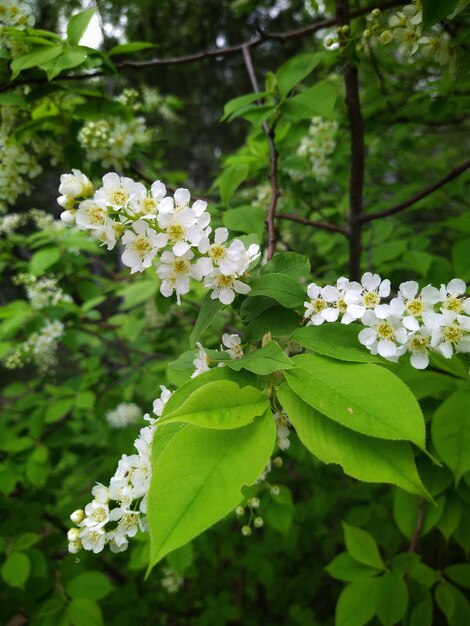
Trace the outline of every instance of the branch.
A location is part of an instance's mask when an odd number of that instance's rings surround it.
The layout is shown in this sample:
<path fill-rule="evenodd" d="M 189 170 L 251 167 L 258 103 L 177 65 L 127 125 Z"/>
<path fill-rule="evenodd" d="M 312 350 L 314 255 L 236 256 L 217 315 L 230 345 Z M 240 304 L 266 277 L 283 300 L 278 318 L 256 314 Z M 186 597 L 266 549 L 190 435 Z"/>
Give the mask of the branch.
<path fill-rule="evenodd" d="M 316 228 L 321 229 L 327 230 L 333 232 L 339 233 L 347 237 L 349 236 L 348 230 L 345 228 L 331 224 L 307 219 L 296 215 L 290 214 L 277 213 L 275 216 L 276 219 L 283 219 L 292 221 Z"/>
<path fill-rule="evenodd" d="M 423 190 L 407 200 L 397 205 L 386 210 L 369 214 L 363 214 L 359 216 L 361 222 L 364 223 L 392 215 L 398 213 L 426 197 L 452 180 L 456 178 L 466 171 L 470 166 L 470 159 L 452 170 L 444 177 L 432 185 Z"/>
<path fill-rule="evenodd" d="M 419 535 L 422 529 L 424 516 L 424 506 L 425 504 L 423 496 L 419 498 L 418 513 L 416 525 L 410 544 L 408 551 L 411 552 L 415 552 L 416 550 Z"/>
<path fill-rule="evenodd" d="M 365 160 L 364 135 L 364 126 L 361 109 L 357 67 L 348 57 L 344 66 L 344 80 L 351 141 L 351 153 L 349 187 L 349 276 L 350 280 L 358 280 L 360 275 L 360 265 L 362 246 L 361 242 L 362 228 L 360 217 L 362 215 Z M 338 24 L 345 26 L 350 24 L 349 0 L 335 0 Z M 340 33 L 340 45 L 344 53 L 348 55 L 346 37 Z"/>
<path fill-rule="evenodd" d="M 276 210 L 278 199 L 281 194 L 278 185 L 277 177 L 278 165 L 278 154 L 275 144 L 275 124 L 271 128 L 265 121 L 262 125 L 262 127 L 267 139 L 269 148 L 269 161 L 270 165 L 269 176 L 271 184 L 271 199 L 267 217 L 265 221 L 268 232 L 268 241 L 267 260 L 271 259 L 274 253 L 276 244 L 276 233 L 274 220 L 276 216 Z M 244 46 L 242 50 L 245 64 L 254 93 L 259 93 L 259 88 L 252 60 L 250 46 Z M 260 100 L 257 104 L 261 104 Z"/>

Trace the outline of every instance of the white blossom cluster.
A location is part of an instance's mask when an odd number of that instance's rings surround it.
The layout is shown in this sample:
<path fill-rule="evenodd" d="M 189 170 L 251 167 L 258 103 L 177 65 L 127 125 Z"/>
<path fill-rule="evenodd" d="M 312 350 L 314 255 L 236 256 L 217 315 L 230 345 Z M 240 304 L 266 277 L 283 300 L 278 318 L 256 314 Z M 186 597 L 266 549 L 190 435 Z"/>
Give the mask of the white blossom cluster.
<path fill-rule="evenodd" d="M 58 305 L 62 303 L 68 303 L 72 302 L 71 296 L 65 293 L 59 285 L 57 279 L 53 276 L 48 276 L 37 278 L 36 276 L 28 274 L 20 274 L 13 280 L 16 284 L 25 286 L 27 298 L 34 310 L 41 310 L 45 308 Z"/>
<path fill-rule="evenodd" d="M 105 417 L 110 426 L 116 429 L 120 429 L 137 422 L 142 417 L 142 411 L 138 405 L 134 403 L 120 403 L 116 408 L 108 412 Z"/>
<path fill-rule="evenodd" d="M 41 372 L 45 372 L 56 365 L 57 360 L 56 353 L 59 342 L 64 332 L 64 325 L 59 321 L 47 320 L 43 327 L 39 331 L 34 333 L 24 342 L 20 344 L 11 352 L 7 353 L 3 360 L 4 366 L 8 369 L 16 369 L 23 366 L 30 361 L 34 362 Z"/>
<path fill-rule="evenodd" d="M 27 215 L 18 213 L 10 213 L 5 215 L 0 216 L 0 234 L 10 235 L 16 230 L 25 224 L 27 220 Z M 0 214 L 2 208 L 1 199 L 0 201 Z"/>
<path fill-rule="evenodd" d="M 398 52 L 404 57 L 409 57 L 418 54 L 444 66 L 453 60 L 453 54 L 447 34 L 437 25 L 432 26 L 424 35 L 422 30 L 423 14 L 422 0 L 413 0 L 411 4 L 406 5 L 399 11 L 389 18 L 386 28 L 381 25 L 379 18 L 381 13 L 379 9 L 374 9 L 371 14 L 368 27 L 363 33 L 363 39 L 367 41 L 377 39 L 384 46 L 394 41 L 398 43 Z"/>
<path fill-rule="evenodd" d="M 105 167 L 111 167 L 120 171 L 128 165 L 128 158 L 135 145 L 144 145 L 149 141 L 150 137 L 143 117 L 137 117 L 128 122 L 116 117 L 112 117 L 106 120 L 88 121 L 81 129 L 78 134 L 78 141 L 86 153 L 89 162 L 98 162 Z"/>
<path fill-rule="evenodd" d="M 411 365 L 418 369 L 425 369 L 429 363 L 429 352 L 434 351 L 449 359 L 455 352 L 470 353 L 470 298 L 465 296 L 466 286 L 464 280 L 454 279 L 438 288 L 429 285 L 420 290 L 417 281 L 407 281 L 400 284 L 397 295 L 387 303 L 382 302 L 384 298 L 389 298 L 391 291 L 390 280 L 381 280 L 379 275 L 366 272 L 359 283 L 340 277 L 335 285 L 321 287 L 314 283 L 308 285 L 307 293 L 310 300 L 306 303 L 304 316 L 309 326 L 340 320 L 345 325 L 358 320 L 364 327 L 358 334 L 359 342 L 367 347 L 372 354 L 378 354 L 390 361 L 396 362 L 404 353 L 409 353 Z"/>
<path fill-rule="evenodd" d="M 328 158 L 333 152 L 336 145 L 335 136 L 337 129 L 337 123 L 333 121 L 329 121 L 319 117 L 314 117 L 311 121 L 307 136 L 303 137 L 297 151 L 297 156 L 308 156 L 312 167 L 313 176 L 317 181 L 322 182 L 326 181 L 331 174 L 331 170 Z"/>
<path fill-rule="evenodd" d="M 161 281 L 160 291 L 166 298 L 175 293 L 179 304 L 180 296 L 190 292 L 190 278 L 203 282 L 205 287 L 211 290 L 211 299 L 218 299 L 224 304 L 231 304 L 237 293 L 246 294 L 251 288 L 242 280 L 250 265 L 260 254 L 258 245 L 252 244 L 247 249 L 242 241 L 236 239 L 228 243 L 229 231 L 225 228 L 217 228 L 213 233 L 210 224 L 210 214 L 206 211 L 207 203 L 200 199 L 192 203 L 189 190 L 181 188 L 176 190 L 173 196 L 167 195 L 165 185 L 159 181 L 154 182 L 150 189 L 128 177 L 121 177 L 116 173 L 108 173 L 102 178 L 103 185 L 95 191 L 87 177 L 78 170 L 73 170 L 72 174 L 61 175 L 58 203 L 65 209 L 60 216 L 63 221 L 88 231 L 111 251 L 119 240 L 124 247 L 122 262 L 134 272 L 141 272 L 153 265 Z"/>
<path fill-rule="evenodd" d="M 84 510 L 78 509 L 69 517 L 77 526 L 69 530 L 67 535 L 69 542 L 68 548 L 71 553 L 76 553 L 83 549 L 99 553 L 108 544 L 112 552 L 121 552 L 127 549 L 129 541 L 140 530 L 146 531 L 147 494 L 151 478 L 151 450 L 153 437 L 157 426 L 158 417 L 162 415 L 163 409 L 171 394 L 165 387 L 161 385 L 161 395 L 153 404 L 153 411 L 155 418 L 147 414 L 143 417 L 150 424 L 142 428 L 134 444 L 137 453 L 130 455 L 123 454 L 119 462 L 115 473 L 111 479 L 108 486 L 98 483 L 92 489 L 93 500 L 87 504 Z"/>
<path fill-rule="evenodd" d="M 24 146 L 15 143 L 2 133 L 0 136 L 0 213 L 6 213 L 8 205 L 14 204 L 19 196 L 23 195 L 30 195 L 31 191 L 31 185 L 30 180 L 38 176 L 43 171 L 35 155 Z"/>
<path fill-rule="evenodd" d="M 0 0 L 0 30 L 6 26 L 15 28 L 22 31 L 25 27 L 30 27 L 34 26 L 35 20 L 30 5 L 24 2 L 12 0 Z"/>
<path fill-rule="evenodd" d="M 177 593 L 183 584 L 184 580 L 183 576 L 170 567 L 163 567 L 163 576 L 161 580 L 161 585 L 168 593 L 173 594 Z"/>

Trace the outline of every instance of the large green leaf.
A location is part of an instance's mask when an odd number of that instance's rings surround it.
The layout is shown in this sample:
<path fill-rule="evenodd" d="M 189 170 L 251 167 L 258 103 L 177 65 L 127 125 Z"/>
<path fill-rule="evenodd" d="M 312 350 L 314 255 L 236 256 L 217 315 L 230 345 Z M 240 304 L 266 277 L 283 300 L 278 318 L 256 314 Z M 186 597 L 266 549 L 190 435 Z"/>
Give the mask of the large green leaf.
<path fill-rule="evenodd" d="M 217 299 L 212 299 L 210 293 L 208 293 L 203 300 L 194 326 L 190 335 L 190 344 L 192 348 L 200 338 L 204 332 L 208 329 L 216 315 L 221 310 L 224 305 Z"/>
<path fill-rule="evenodd" d="M 226 103 L 224 107 L 224 114 L 220 121 L 226 120 L 231 121 L 235 117 L 234 114 L 246 108 L 246 107 L 259 100 L 265 95 L 265 92 L 261 93 L 252 93 L 240 96 L 233 99 Z"/>
<path fill-rule="evenodd" d="M 294 367 L 292 360 L 288 357 L 279 345 L 274 341 L 270 341 L 263 347 L 257 350 L 247 353 L 242 359 L 227 361 L 225 365 L 236 371 L 245 369 L 259 375 L 268 375 L 275 371 L 287 369 Z"/>
<path fill-rule="evenodd" d="M 381 482 L 394 484 L 414 494 L 430 497 L 423 485 L 417 471 L 410 446 L 404 442 L 382 440 L 359 434 L 332 421 L 307 404 L 284 383 L 278 390 L 278 397 L 303 444 L 318 458 L 325 463 L 333 463 L 341 465 L 345 473 L 361 481 L 374 483 Z"/>
<path fill-rule="evenodd" d="M 309 275 L 311 270 L 310 260 L 306 256 L 293 252 L 285 252 L 283 253 L 277 254 L 269 261 L 261 267 L 260 273 L 261 275 L 274 273 L 279 274 L 286 274 L 298 279 L 299 278 L 303 278 Z"/>
<path fill-rule="evenodd" d="M 254 233 L 260 236 L 262 235 L 265 227 L 266 212 L 261 208 L 254 206 L 242 206 L 225 211 L 222 217 L 224 225 L 231 231 L 240 232 L 248 234 Z"/>
<path fill-rule="evenodd" d="M 339 362 L 315 355 L 297 355 L 293 360 L 298 367 L 285 372 L 286 379 L 292 390 L 303 398 L 306 402 L 331 419 L 351 429 L 368 436 L 392 440 L 409 440 L 421 449 L 425 451 L 425 424 L 419 404 L 404 383 L 389 371 L 375 364 L 360 364 Z"/>
<path fill-rule="evenodd" d="M 67 26 L 67 32 L 68 40 L 71 45 L 78 45 L 90 22 L 94 14 L 95 10 L 93 7 L 82 11 L 71 17 Z"/>
<path fill-rule="evenodd" d="M 470 469 L 470 390 L 460 390 L 455 392 L 442 403 L 433 415 L 431 432 L 434 445 L 440 457 L 452 470 L 455 476 L 455 481 L 459 481 L 462 475 Z"/>
<path fill-rule="evenodd" d="M 344 552 L 337 555 L 324 569 L 334 578 L 345 581 L 352 581 L 364 578 L 369 578 L 379 573 L 382 568 L 379 569 L 365 565 L 352 558 L 348 552 Z"/>
<path fill-rule="evenodd" d="M 358 336 L 360 329 L 356 324 L 347 325 L 339 323 L 326 323 L 319 326 L 310 326 L 297 329 L 291 336 L 292 339 L 314 352 L 340 360 L 355 362 L 368 362 L 385 363 L 384 359 L 377 355 L 373 355 L 363 346 L 359 343 Z"/>
<path fill-rule="evenodd" d="M 335 626 L 363 626 L 372 619 L 375 613 L 375 609 L 374 604 L 371 600 L 374 596 L 377 583 L 377 578 L 367 578 L 352 582 L 344 588 L 339 597 L 336 607 L 335 622 Z"/>
<path fill-rule="evenodd" d="M 374 599 L 376 612 L 383 626 L 393 626 L 399 623 L 406 613 L 408 602 L 408 589 L 403 579 L 403 576 L 393 572 L 387 572 L 377 580 Z"/>
<path fill-rule="evenodd" d="M 254 483 L 264 468 L 274 448 L 276 431 L 271 412 L 269 411 L 249 425 L 238 429 L 218 431 L 187 424 L 175 434 L 153 465 L 153 473 L 149 493 L 148 518 L 151 541 L 150 556 L 150 568 L 171 551 L 185 544 L 221 519 L 236 507 L 243 498 L 241 491 L 242 486 Z"/>
<path fill-rule="evenodd" d="M 45 70 L 50 81 L 64 70 L 74 68 L 82 64 L 87 58 L 87 54 L 82 50 L 76 49 L 74 50 L 67 50 L 62 54 L 54 59 L 46 63 L 41 65 L 41 69 Z"/>
<path fill-rule="evenodd" d="M 276 74 L 278 90 L 283 100 L 290 90 L 311 73 L 325 55 L 322 53 L 303 53 L 295 56 L 283 64 L 278 70 Z"/>
<path fill-rule="evenodd" d="M 170 412 L 164 411 L 159 423 L 182 422 L 215 429 L 228 429 L 239 428 L 253 421 L 255 417 L 264 414 L 269 408 L 269 401 L 266 394 L 251 386 L 240 388 L 235 382 L 224 380 L 210 382 L 196 389 L 181 406 Z"/>
<path fill-rule="evenodd" d="M 382 570 L 384 566 L 374 538 L 366 531 L 358 527 L 351 526 L 343 522 L 343 527 L 345 539 L 345 544 L 349 554 L 358 562 L 377 569 Z"/>
<path fill-rule="evenodd" d="M 319 83 L 284 102 L 281 107 L 281 111 L 288 116 L 296 120 L 305 119 L 310 119 L 316 116 L 321 116 L 327 118 L 332 118 L 334 110 L 337 95 L 334 87 L 329 83 L 325 81 Z"/>
<path fill-rule="evenodd" d="M 286 308 L 297 308 L 302 307 L 305 299 L 305 293 L 299 282 L 289 275 L 278 273 L 271 273 L 264 275 L 253 281 L 251 291 L 248 297 L 262 296 L 266 296 L 273 299 Z"/>
<path fill-rule="evenodd" d="M 63 45 L 55 45 L 53 46 L 44 46 L 33 51 L 15 58 L 11 63 L 11 69 L 12 71 L 11 80 L 13 80 L 24 70 L 39 66 L 48 62 L 62 54 L 63 50 Z"/>

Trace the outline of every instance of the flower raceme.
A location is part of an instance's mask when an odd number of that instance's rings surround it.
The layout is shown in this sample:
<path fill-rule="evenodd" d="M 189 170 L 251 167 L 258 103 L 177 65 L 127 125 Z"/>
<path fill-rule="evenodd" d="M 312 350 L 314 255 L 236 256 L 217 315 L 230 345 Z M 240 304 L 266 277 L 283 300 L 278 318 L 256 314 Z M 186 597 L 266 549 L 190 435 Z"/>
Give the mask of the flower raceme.
<path fill-rule="evenodd" d="M 470 352 L 470 298 L 465 296 L 466 286 L 464 281 L 456 278 L 438 288 L 429 285 L 420 290 L 417 281 L 407 281 L 400 284 L 397 294 L 389 303 L 383 303 L 383 299 L 390 296 L 391 288 L 390 281 L 381 279 L 379 275 L 368 272 L 364 274 L 360 283 L 340 277 L 335 285 L 321 287 L 314 283 L 308 285 L 307 293 L 310 300 L 305 302 L 304 318 L 309 326 L 340 320 L 344 325 L 358 320 L 364 327 L 359 333 L 358 340 L 373 354 L 377 354 L 395 363 L 401 355 L 409 352 L 411 365 L 418 369 L 425 369 L 429 363 L 429 352 L 434 351 L 449 359 L 455 352 Z"/>
<path fill-rule="evenodd" d="M 160 291 L 167 298 L 175 293 L 179 304 L 181 295 L 188 293 L 190 288 L 190 278 L 204 282 L 204 286 L 212 291 L 211 299 L 218 299 L 224 304 L 231 304 L 237 293 L 246 294 L 251 289 L 243 280 L 251 262 L 260 256 L 259 245 L 253 244 L 246 248 L 242 241 L 236 239 L 228 243 L 229 233 L 226 228 L 217 228 L 213 234 L 206 202 L 198 199 L 191 204 L 190 192 L 186 189 L 177 189 L 172 197 L 167 195 L 165 185 L 156 180 L 149 189 L 130 178 L 111 172 L 103 177 L 101 187 L 95 191 L 89 179 L 79 170 L 73 170 L 71 174 L 61 175 L 58 203 L 64 208 L 60 218 L 67 224 L 75 224 L 80 230 L 87 230 L 109 250 L 113 249 L 119 240 L 124 247 L 122 262 L 134 273 L 143 271 L 154 264 L 161 282 Z"/>

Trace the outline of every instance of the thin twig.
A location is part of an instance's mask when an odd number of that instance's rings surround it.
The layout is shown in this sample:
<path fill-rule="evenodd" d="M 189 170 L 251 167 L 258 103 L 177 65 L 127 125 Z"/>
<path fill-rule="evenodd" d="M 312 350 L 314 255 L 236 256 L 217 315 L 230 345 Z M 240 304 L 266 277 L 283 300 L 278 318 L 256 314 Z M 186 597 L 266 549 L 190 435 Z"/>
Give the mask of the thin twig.
<path fill-rule="evenodd" d="M 351 144 L 350 175 L 349 180 L 349 279 L 358 281 L 360 274 L 361 257 L 362 247 L 361 241 L 362 233 L 362 224 L 359 218 L 362 214 L 365 160 L 364 137 L 364 126 L 361 109 L 358 79 L 358 69 L 351 59 L 347 55 L 343 71 L 346 96 L 346 102 L 349 121 Z M 336 13 L 338 24 L 342 26 L 350 26 L 349 0 L 336 0 Z M 340 45 L 344 55 L 348 54 L 346 36 L 340 33 Z"/>
<path fill-rule="evenodd" d="M 425 502 L 423 497 L 419 497 L 418 512 L 416 526 L 413 535 L 411 539 L 410 544 L 408 551 L 410 552 L 414 552 L 416 551 L 419 535 L 422 529 L 424 516 L 424 508 Z"/>
<path fill-rule="evenodd" d="M 302 217 L 291 214 L 277 213 L 275 217 L 277 219 L 283 219 L 292 221 L 316 228 L 321 229 L 327 230 L 331 232 L 336 232 L 348 237 L 348 233 L 347 229 L 340 226 L 335 225 L 324 222 L 315 221 Z"/>
<path fill-rule="evenodd" d="M 360 221 L 364 223 L 392 215 L 402 211 L 422 199 L 426 197 L 452 180 L 456 178 L 466 171 L 470 166 L 470 159 L 452 170 L 448 174 L 438 181 L 405 201 L 397 205 L 386 210 L 369 214 L 363 214 L 359 216 Z"/>
<path fill-rule="evenodd" d="M 268 239 L 267 260 L 270 260 L 274 254 L 276 243 L 276 236 L 275 223 L 277 202 L 280 195 L 277 178 L 278 164 L 278 153 L 275 144 L 275 123 L 271 127 L 265 121 L 262 125 L 262 127 L 267 139 L 269 148 L 269 160 L 270 166 L 269 171 L 269 175 L 271 186 L 271 198 L 267 216 L 265 221 L 268 232 Z M 254 93 L 260 92 L 251 56 L 250 46 L 244 46 L 242 50 L 245 64 Z M 258 101 L 259 105 L 262 102 Z"/>

